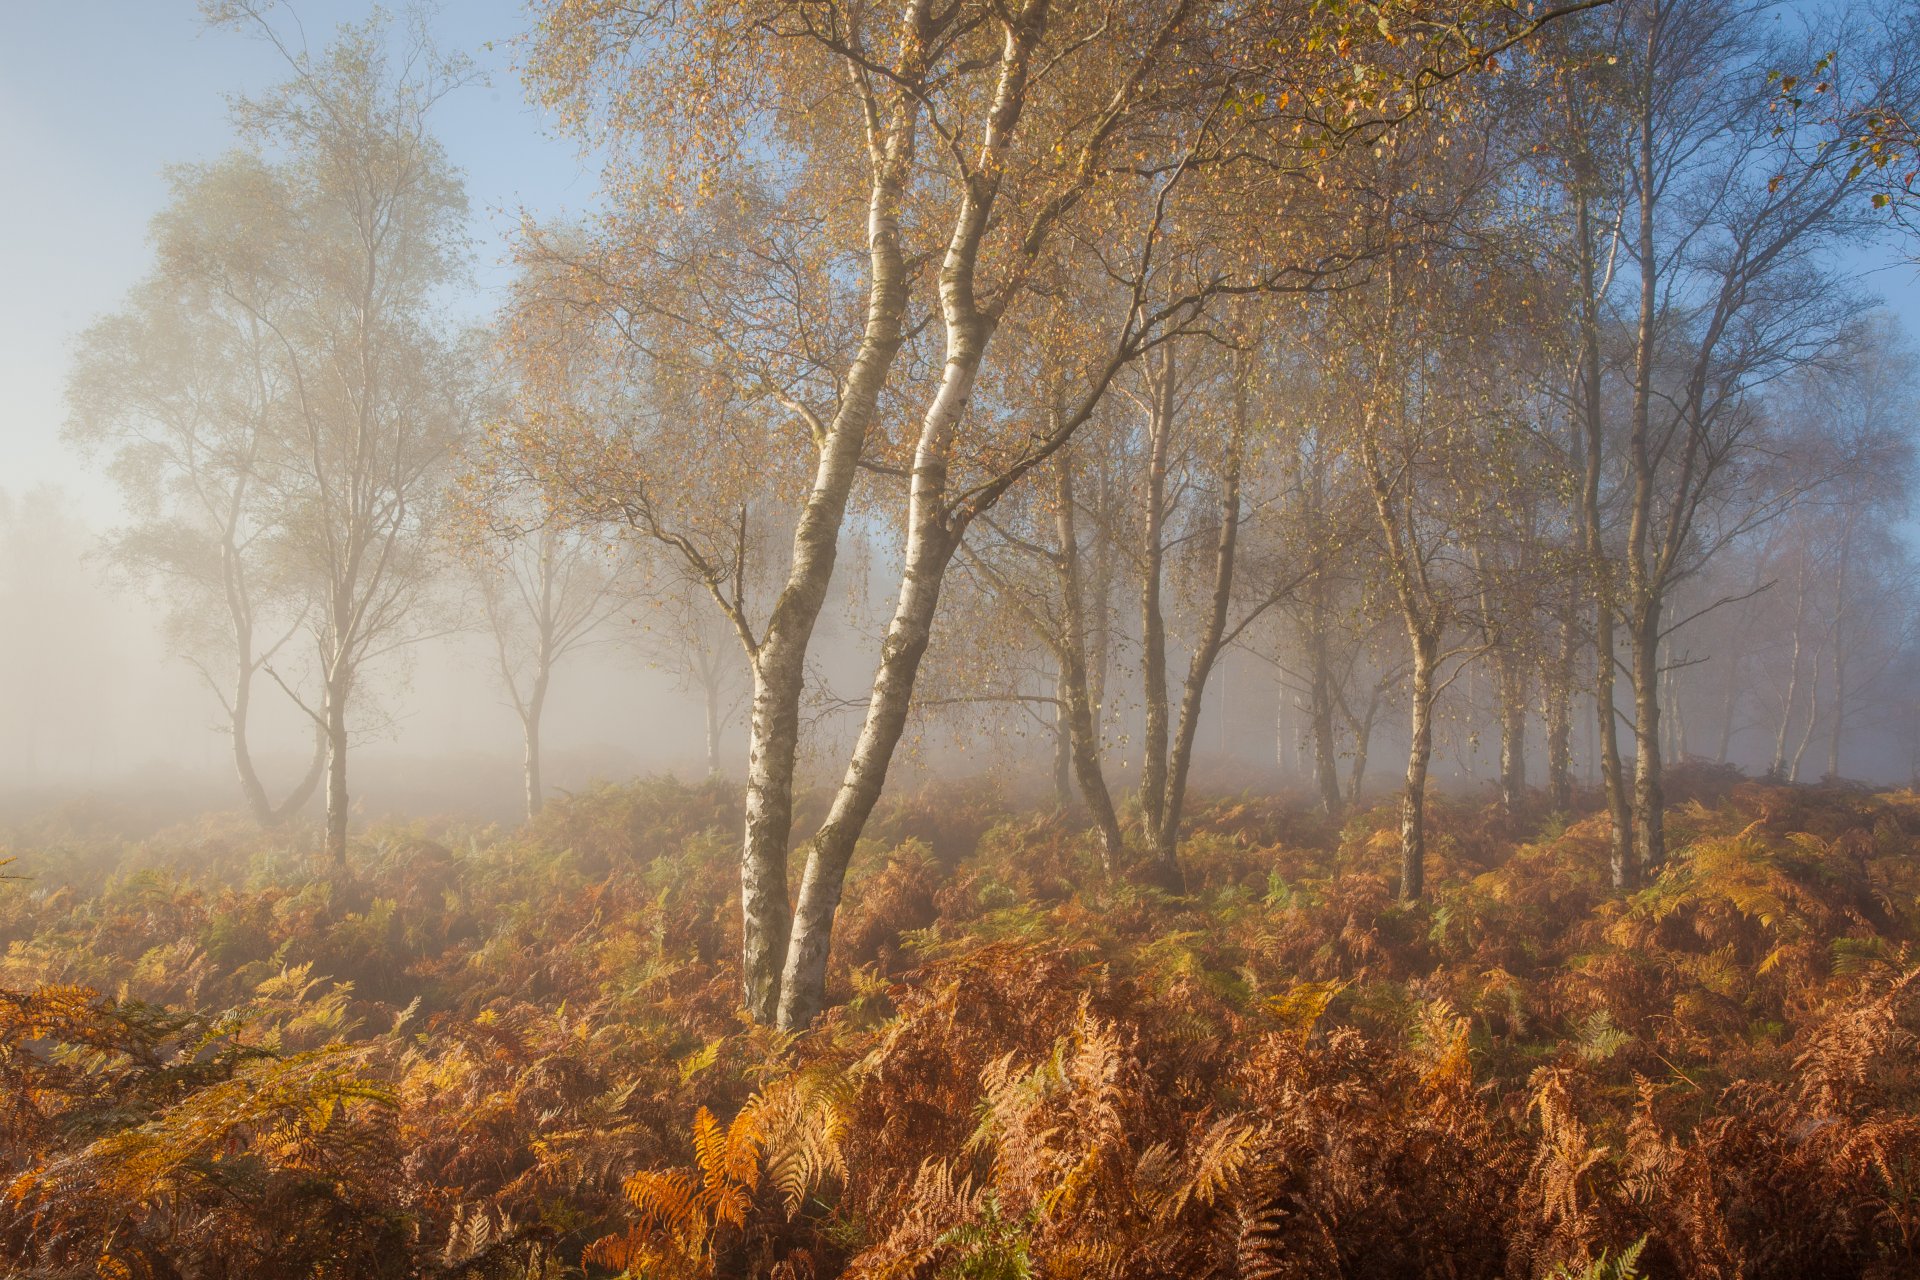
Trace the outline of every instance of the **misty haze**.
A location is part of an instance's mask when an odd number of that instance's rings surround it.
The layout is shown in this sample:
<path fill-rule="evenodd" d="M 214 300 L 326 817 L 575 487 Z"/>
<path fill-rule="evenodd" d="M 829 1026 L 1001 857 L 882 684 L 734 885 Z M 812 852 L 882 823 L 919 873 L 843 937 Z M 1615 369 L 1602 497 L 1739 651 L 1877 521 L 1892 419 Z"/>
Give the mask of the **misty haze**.
<path fill-rule="evenodd" d="M 0 1274 L 23 1277 L 1362 1278 L 1898 1277 L 1920 1275 L 1920 11 L 1916 0 L 493 0 L 384 10 L 361 0 L 103 0 L 7 13 L 0 38 L 0 716 Z"/>

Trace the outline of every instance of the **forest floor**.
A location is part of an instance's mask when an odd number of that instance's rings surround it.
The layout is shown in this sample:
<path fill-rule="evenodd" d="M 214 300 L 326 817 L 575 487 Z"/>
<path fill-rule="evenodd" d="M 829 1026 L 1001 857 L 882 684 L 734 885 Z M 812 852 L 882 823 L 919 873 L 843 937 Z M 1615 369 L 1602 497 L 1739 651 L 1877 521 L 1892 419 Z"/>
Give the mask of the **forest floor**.
<path fill-rule="evenodd" d="M 0 1274 L 25 1277 L 561 1276 L 994 1277 L 1897 1277 L 1920 1275 L 1920 794 L 1749 783 L 1722 771 L 1676 771 L 1669 865 L 1631 895 L 1607 888 L 1605 820 L 1436 804 L 1429 901 L 1397 905 L 1391 812 L 1362 813 L 1338 829 L 1298 805 L 1249 796 L 1202 805 L 1184 847 L 1187 896 L 1104 882 L 1087 834 L 1059 814 L 1012 810 L 988 788 L 950 786 L 890 803 L 862 849 L 835 932 L 832 1013 L 799 1038 L 748 1025 L 738 1014 L 737 810 L 732 790 L 654 781 L 563 797 L 523 830 L 427 824 L 370 831 L 345 876 L 317 867 L 295 841 L 219 817 L 128 842 L 74 820 L 15 838 L 0 910 Z"/>

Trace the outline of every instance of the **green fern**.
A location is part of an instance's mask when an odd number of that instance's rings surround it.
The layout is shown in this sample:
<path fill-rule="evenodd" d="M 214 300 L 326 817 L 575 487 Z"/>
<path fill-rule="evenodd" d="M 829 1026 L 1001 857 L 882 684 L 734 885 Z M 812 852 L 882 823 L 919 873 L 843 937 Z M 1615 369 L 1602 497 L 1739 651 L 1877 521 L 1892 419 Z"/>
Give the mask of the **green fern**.
<path fill-rule="evenodd" d="M 1644 1236 L 1615 1255 L 1606 1249 L 1582 1270 L 1575 1272 L 1563 1266 L 1556 1270 L 1553 1280 L 1641 1280 L 1642 1274 L 1637 1265 L 1648 1239 Z"/>

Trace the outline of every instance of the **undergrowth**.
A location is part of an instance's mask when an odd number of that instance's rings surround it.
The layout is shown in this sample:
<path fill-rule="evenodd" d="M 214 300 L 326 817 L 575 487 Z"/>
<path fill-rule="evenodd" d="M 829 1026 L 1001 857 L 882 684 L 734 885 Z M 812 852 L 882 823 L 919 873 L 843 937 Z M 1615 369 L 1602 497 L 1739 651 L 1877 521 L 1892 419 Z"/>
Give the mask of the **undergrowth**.
<path fill-rule="evenodd" d="M 474 1276 L 825 1277 L 1893 1277 L 1920 1274 L 1920 796 L 1723 782 L 1672 810 L 1673 860 L 1635 894 L 1607 890 L 1605 819 L 1436 808 L 1429 902 L 1397 905 L 1390 813 L 1364 814 L 1337 832 L 1278 800 L 1218 801 L 1202 809 L 1184 846 L 1186 897 L 1103 880 L 1090 836 L 1058 814 L 1015 812 L 977 786 L 897 801 L 860 851 L 835 936 L 832 1012 L 799 1038 L 748 1025 L 738 1014 L 737 810 L 725 789 L 649 782 L 562 799 L 526 829 L 388 828 L 369 834 L 344 880 L 222 818 L 120 844 L 94 833 L 15 849 L 0 895 L 0 1272 L 26 1277 Z"/>

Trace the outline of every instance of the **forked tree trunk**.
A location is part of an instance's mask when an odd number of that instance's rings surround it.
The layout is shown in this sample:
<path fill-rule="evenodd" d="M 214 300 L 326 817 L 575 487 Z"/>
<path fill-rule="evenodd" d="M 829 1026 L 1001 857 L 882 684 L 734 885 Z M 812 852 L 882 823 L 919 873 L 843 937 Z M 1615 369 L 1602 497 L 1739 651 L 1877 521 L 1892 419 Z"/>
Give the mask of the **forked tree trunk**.
<path fill-rule="evenodd" d="M 901 245 L 899 207 L 916 127 L 917 106 L 909 104 L 883 144 L 868 197 L 869 290 L 862 341 L 851 366 L 837 411 L 825 432 L 812 486 L 795 529 L 790 570 L 750 662 L 753 682 L 741 871 L 743 925 L 742 980 L 746 1009 L 756 1021 L 769 1025 L 780 1017 L 782 977 L 789 949 L 791 915 L 788 894 L 788 864 L 800 715 L 808 647 L 831 582 L 845 510 L 878 399 L 902 340 L 908 285 Z"/>
<path fill-rule="evenodd" d="M 1797 784 L 1801 779 L 1801 771 L 1804 758 L 1819 723 L 1821 686 L 1820 675 L 1824 656 L 1817 645 L 1811 659 L 1807 721 L 1788 765 L 1786 779 Z"/>
<path fill-rule="evenodd" d="M 236 658 L 232 696 L 228 704 L 232 757 L 243 795 L 255 820 L 264 827 L 275 827 L 306 806 L 318 787 L 326 765 L 326 741 L 324 733 L 316 732 L 316 745 L 306 773 L 277 806 L 270 800 L 251 757 L 250 730 L 252 683 L 266 659 L 255 656 L 252 606 L 235 537 L 247 487 L 243 473 L 235 488 L 232 504 L 224 528 L 221 549 L 222 583 L 232 627 Z"/>
<path fill-rule="evenodd" d="M 896 607 L 886 634 L 863 725 L 827 818 L 811 842 L 794 913 L 781 989 L 778 1022 L 783 1029 L 807 1027 L 824 1006 L 826 968 L 833 922 L 855 844 L 882 791 L 896 745 L 904 731 L 919 665 L 928 645 L 947 566 L 958 545 L 959 533 L 949 527 L 944 505 L 951 436 L 971 396 L 988 333 L 984 326 L 950 324 L 947 347 L 949 355 L 940 390 L 927 414 L 914 460 L 906 550 Z"/>
<path fill-rule="evenodd" d="M 233 763 L 252 817 L 263 827 L 277 827 L 305 807 L 317 790 L 326 770 L 327 736 L 316 729 L 314 750 L 305 773 L 277 806 L 271 801 L 252 761 L 249 735 L 251 688 L 255 667 L 244 657 L 240 660 L 230 707 L 229 722 Z"/>

